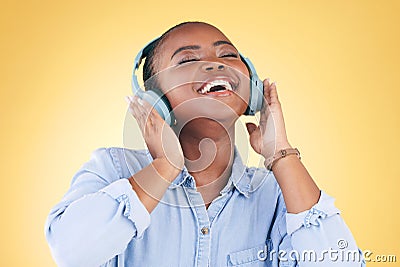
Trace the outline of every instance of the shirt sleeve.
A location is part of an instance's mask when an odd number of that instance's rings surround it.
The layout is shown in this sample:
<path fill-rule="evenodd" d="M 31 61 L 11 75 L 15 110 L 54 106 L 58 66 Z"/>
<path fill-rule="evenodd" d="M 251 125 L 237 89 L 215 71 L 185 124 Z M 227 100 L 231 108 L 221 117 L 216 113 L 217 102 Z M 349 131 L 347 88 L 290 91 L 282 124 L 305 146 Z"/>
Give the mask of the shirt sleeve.
<path fill-rule="evenodd" d="M 120 168 L 117 157 L 112 157 L 109 149 L 98 149 L 92 155 L 90 161 L 85 164 L 74 177 L 69 190 L 62 200 L 51 211 L 46 222 L 45 233 L 54 259 L 59 266 L 99 266 L 115 256 L 123 252 L 132 238 L 141 238 L 145 230 L 150 225 L 150 216 L 145 207 L 141 202 L 127 179 L 121 177 Z"/>
<path fill-rule="evenodd" d="M 321 190 L 321 195 L 319 201 L 309 210 L 296 214 L 286 213 L 286 228 L 287 234 L 283 239 L 280 246 L 281 255 L 280 266 L 298 266 L 302 267 L 321 266 L 327 267 L 332 266 L 358 267 L 362 266 L 366 266 L 361 250 L 357 247 L 356 243 L 349 229 L 340 215 L 340 211 L 334 205 L 334 199 Z"/>

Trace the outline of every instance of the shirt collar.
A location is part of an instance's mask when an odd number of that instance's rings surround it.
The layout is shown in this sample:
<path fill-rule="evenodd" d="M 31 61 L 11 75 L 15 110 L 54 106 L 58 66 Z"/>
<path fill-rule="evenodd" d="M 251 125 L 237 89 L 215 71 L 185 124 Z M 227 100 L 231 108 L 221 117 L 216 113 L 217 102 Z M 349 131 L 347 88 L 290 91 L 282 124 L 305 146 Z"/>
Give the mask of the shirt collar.
<path fill-rule="evenodd" d="M 242 194 L 247 197 L 259 187 L 260 183 L 260 179 L 253 179 L 255 172 L 256 168 L 247 168 L 243 163 L 239 153 L 236 146 L 234 148 L 234 158 L 232 168 L 232 172 L 226 185 L 221 191 L 221 194 L 224 194 L 235 188 Z M 196 188 L 195 180 L 191 174 L 190 174 L 187 169 L 185 165 L 181 172 L 172 182 L 169 188 L 172 189 L 182 186 L 192 188 L 192 189 Z M 147 149 L 147 154 L 150 161 L 154 161 L 149 151 Z"/>

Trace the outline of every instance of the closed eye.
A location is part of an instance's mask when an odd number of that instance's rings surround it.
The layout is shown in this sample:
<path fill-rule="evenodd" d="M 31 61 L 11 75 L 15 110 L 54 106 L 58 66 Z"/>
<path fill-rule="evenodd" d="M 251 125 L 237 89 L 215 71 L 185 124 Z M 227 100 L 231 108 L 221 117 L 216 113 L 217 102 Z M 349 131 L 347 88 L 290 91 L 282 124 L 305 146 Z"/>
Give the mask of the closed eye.
<path fill-rule="evenodd" d="M 180 65 L 186 63 L 195 61 L 199 61 L 200 59 L 192 57 L 185 57 L 181 59 L 178 63 Z M 222 55 L 221 54 L 220 58 L 238 58 L 238 54 L 234 53 L 230 53 Z"/>
<path fill-rule="evenodd" d="M 228 57 L 238 58 L 238 55 L 235 53 L 228 53 L 230 54 L 225 54 L 219 57 L 223 58 Z"/>
<path fill-rule="evenodd" d="M 181 59 L 178 63 L 178 64 L 182 64 L 194 61 L 199 61 L 199 59 L 195 58 L 185 58 Z"/>

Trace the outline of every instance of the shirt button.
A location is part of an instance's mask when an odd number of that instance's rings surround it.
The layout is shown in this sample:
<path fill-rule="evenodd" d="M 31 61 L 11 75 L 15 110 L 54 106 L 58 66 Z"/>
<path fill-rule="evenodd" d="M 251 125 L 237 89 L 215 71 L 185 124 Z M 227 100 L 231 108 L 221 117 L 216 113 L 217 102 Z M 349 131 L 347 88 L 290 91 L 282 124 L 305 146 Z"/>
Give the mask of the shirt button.
<path fill-rule="evenodd" d="M 209 233 L 209 228 L 205 227 L 204 226 L 201 230 L 202 234 L 205 235 Z"/>

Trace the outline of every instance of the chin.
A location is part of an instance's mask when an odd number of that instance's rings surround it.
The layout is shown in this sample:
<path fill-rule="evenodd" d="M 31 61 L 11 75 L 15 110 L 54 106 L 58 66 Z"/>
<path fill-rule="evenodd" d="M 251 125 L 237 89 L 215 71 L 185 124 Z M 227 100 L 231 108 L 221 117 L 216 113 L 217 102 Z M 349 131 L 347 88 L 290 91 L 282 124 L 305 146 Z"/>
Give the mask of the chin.
<path fill-rule="evenodd" d="M 190 110 L 188 110 L 182 114 L 182 116 L 177 115 L 182 118 L 186 121 L 198 118 L 209 119 L 217 121 L 231 121 L 236 119 L 245 112 L 246 108 L 238 103 L 214 102 L 216 101 L 208 103 L 208 105 L 200 105 L 192 106 Z"/>

